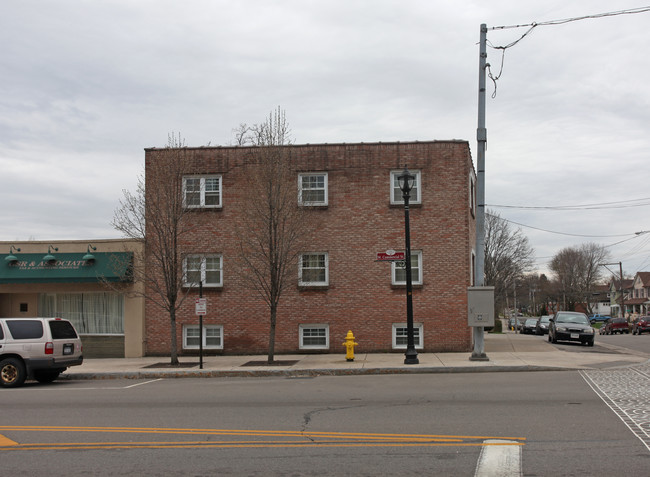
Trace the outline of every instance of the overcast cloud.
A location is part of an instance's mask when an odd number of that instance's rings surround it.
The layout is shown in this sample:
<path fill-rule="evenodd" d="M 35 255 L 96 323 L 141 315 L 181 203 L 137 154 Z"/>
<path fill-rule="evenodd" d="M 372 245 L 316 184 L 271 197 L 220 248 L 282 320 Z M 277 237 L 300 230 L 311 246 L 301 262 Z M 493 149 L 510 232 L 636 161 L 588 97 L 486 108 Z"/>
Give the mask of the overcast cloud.
<path fill-rule="evenodd" d="M 355 0 L 235 1 L 19 1 L 5 2 L 0 20 L 0 162 L 2 169 L 0 241 L 118 238 L 109 224 L 124 188 L 134 190 L 137 176 L 143 169 L 145 147 L 164 146 L 169 132 L 179 132 L 189 146 L 232 144 L 238 123 L 260 123 L 278 105 L 286 111 L 296 143 L 322 143 L 466 139 L 476 157 L 479 24 L 495 27 L 528 24 L 642 7 L 637 1 L 588 0 L 569 2 L 562 0 L 532 1 Z M 608 246 L 613 262 L 622 261 L 626 274 L 650 269 L 650 234 L 635 236 L 635 232 L 650 230 L 648 176 L 650 105 L 649 72 L 650 16 L 650 12 L 579 21 L 556 26 L 540 26 L 507 51 L 495 98 L 487 99 L 486 203 L 503 217 L 521 225 L 536 252 L 538 269 L 545 272 L 548 260 L 563 247 L 592 242 Z M 509 45 L 529 28 L 489 30 L 488 39 L 492 46 Z M 613 203 L 618 207 L 571 210 L 518 208 L 572 206 Z M 499 74 L 501 50 L 487 49 L 493 75 Z"/>

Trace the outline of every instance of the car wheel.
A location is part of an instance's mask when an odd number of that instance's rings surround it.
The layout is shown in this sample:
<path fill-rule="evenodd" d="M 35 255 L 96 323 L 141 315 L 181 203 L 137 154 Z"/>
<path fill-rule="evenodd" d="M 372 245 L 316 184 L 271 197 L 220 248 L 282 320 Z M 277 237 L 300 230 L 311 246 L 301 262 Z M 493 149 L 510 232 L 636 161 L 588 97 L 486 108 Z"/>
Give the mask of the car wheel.
<path fill-rule="evenodd" d="M 40 383 L 50 383 L 57 379 L 62 371 L 56 370 L 41 370 L 34 372 L 34 379 Z"/>
<path fill-rule="evenodd" d="M 17 387 L 22 385 L 26 378 L 26 372 L 24 364 L 22 361 L 16 358 L 9 358 L 0 362 L 0 385 L 3 387 Z"/>
<path fill-rule="evenodd" d="M 594 346 L 594 341 L 593 339 L 587 342 L 587 346 L 592 347 Z"/>

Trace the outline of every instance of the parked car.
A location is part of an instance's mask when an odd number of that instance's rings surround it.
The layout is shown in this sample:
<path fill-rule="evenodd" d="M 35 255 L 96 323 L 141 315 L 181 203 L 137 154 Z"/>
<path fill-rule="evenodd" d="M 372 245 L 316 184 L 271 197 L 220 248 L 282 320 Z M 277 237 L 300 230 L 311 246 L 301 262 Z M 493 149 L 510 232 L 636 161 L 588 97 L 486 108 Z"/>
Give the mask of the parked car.
<path fill-rule="evenodd" d="M 603 334 L 612 335 L 618 333 L 620 334 L 625 333 L 629 333 L 629 326 L 627 320 L 624 318 L 611 318 L 605 322 L 605 333 Z"/>
<path fill-rule="evenodd" d="M 634 335 L 638 334 L 639 335 L 645 332 L 650 332 L 650 316 L 641 316 L 636 318 L 633 324 L 633 328 L 632 333 Z"/>
<path fill-rule="evenodd" d="M 53 381 L 70 366 L 83 364 L 82 343 L 77 333 L 70 321 L 57 318 L 0 318 L 0 387 L 17 387 L 22 385 L 26 379 L 32 378 L 42 383 L 48 383 Z"/>
<path fill-rule="evenodd" d="M 536 330 L 537 323 L 537 319 L 533 318 L 529 318 L 524 321 L 522 328 L 522 334 L 535 334 Z"/>
<path fill-rule="evenodd" d="M 558 341 L 576 341 L 589 346 L 594 346 L 595 333 L 585 313 L 562 311 L 555 314 L 550 320 L 548 341 L 554 343 Z"/>
<path fill-rule="evenodd" d="M 514 330 L 515 328 L 515 318 L 510 318 L 508 321 L 508 327 L 510 330 Z"/>
<path fill-rule="evenodd" d="M 611 318 L 611 316 L 605 315 L 596 314 L 589 317 L 589 320 L 592 324 L 598 322 L 604 322 Z"/>
<path fill-rule="evenodd" d="M 541 335 L 548 334 L 548 329 L 550 322 L 551 315 L 543 315 L 537 320 L 536 327 L 536 333 L 537 335 Z"/>

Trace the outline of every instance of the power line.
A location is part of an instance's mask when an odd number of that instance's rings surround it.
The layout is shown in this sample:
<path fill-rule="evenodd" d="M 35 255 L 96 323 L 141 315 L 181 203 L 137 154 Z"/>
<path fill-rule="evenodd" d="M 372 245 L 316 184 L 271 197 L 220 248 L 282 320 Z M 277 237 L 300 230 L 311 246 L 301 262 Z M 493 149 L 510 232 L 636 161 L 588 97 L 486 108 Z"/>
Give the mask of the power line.
<path fill-rule="evenodd" d="M 526 206 L 497 204 L 485 204 L 489 207 L 500 208 L 506 208 L 528 210 L 597 210 L 608 209 L 627 208 L 649 206 L 650 204 L 650 198 L 642 198 L 640 199 L 631 199 L 623 201 L 596 203 L 592 204 L 553 206 Z M 639 203 L 637 202 L 648 201 L 643 203 Z"/>
<path fill-rule="evenodd" d="M 504 63 L 506 50 L 516 45 L 533 31 L 537 26 L 551 26 L 560 25 L 572 22 L 590 19 L 596 19 L 615 16 L 644 13 L 650 11 L 650 6 L 645 6 L 631 9 L 588 15 L 564 19 L 541 22 L 534 22 L 527 24 L 523 24 L 504 26 L 491 27 L 490 30 L 501 30 L 527 27 L 529 29 L 519 38 L 506 45 L 500 46 L 493 45 L 490 41 L 486 41 L 486 45 L 494 49 L 498 49 L 502 50 L 500 70 L 498 74 L 494 77 L 489 63 L 486 63 L 487 74 L 494 84 L 494 90 L 491 97 L 495 99 L 497 91 L 497 82 L 500 78 L 503 72 Z"/>
<path fill-rule="evenodd" d="M 609 238 L 628 237 L 635 234 L 604 235 L 596 235 L 576 234 L 563 232 L 553 231 L 524 224 L 501 217 L 497 217 L 501 220 L 520 226 L 549 233 L 561 235 L 578 237 L 591 238 Z M 488 215 L 493 215 L 491 214 L 485 214 Z"/>

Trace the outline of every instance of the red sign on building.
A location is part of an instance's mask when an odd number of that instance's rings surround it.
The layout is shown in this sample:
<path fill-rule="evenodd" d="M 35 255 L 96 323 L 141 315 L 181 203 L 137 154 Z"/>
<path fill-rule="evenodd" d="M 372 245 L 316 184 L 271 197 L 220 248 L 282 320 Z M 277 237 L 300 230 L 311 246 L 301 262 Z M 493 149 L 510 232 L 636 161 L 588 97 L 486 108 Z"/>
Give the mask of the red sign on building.
<path fill-rule="evenodd" d="M 376 261 L 401 261 L 405 260 L 405 252 L 397 252 L 393 250 L 388 250 L 384 252 L 378 252 L 376 256 Z"/>

